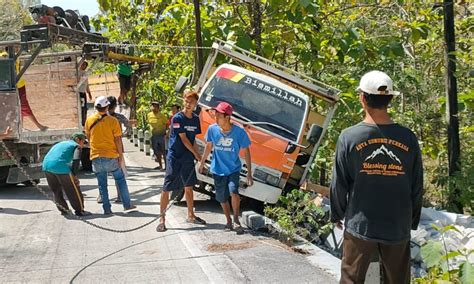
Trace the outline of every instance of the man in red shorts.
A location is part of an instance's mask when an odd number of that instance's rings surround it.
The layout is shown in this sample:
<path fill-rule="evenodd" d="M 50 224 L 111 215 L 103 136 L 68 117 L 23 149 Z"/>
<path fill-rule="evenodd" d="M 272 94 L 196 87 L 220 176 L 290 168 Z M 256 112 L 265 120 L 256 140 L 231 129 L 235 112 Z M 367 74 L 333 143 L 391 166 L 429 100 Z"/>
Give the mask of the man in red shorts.
<path fill-rule="evenodd" d="M 30 106 L 29 105 L 26 95 L 26 85 L 24 80 L 20 79 L 17 84 L 17 87 L 20 100 L 21 108 L 21 113 L 22 121 L 25 117 L 29 117 L 29 118 L 36 126 L 38 128 L 42 131 L 44 131 L 48 129 L 49 128 L 45 126 L 40 123 L 35 116 L 32 111 Z M 8 52 L 6 47 L 4 52 L 0 52 L 0 57 L 8 57 Z M 16 70 L 17 74 L 19 73 L 20 69 L 20 63 L 18 59 L 16 62 Z"/>

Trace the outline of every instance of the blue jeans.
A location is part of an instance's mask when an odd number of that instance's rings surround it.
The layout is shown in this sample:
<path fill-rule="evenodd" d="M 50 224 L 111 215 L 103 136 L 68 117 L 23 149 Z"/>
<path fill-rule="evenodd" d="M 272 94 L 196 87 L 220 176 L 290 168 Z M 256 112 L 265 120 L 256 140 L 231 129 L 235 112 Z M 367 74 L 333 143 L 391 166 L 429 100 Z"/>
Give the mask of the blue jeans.
<path fill-rule="evenodd" d="M 108 193 L 107 182 L 107 175 L 109 172 L 112 173 L 119 191 L 123 206 L 126 209 L 131 207 L 130 197 L 126 180 L 117 158 L 100 158 L 102 157 L 92 160 L 92 167 L 98 181 L 99 189 L 102 198 L 104 211 L 110 211 L 111 206 Z"/>

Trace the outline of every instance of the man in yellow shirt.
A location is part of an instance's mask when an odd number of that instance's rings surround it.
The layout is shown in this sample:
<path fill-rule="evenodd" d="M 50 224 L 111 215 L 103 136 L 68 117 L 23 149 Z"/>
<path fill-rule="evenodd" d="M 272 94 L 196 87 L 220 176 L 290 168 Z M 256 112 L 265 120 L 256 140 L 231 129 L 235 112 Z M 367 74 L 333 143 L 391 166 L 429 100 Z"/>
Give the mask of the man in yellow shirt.
<path fill-rule="evenodd" d="M 102 197 L 104 214 L 108 215 L 112 214 L 111 205 L 108 194 L 107 183 L 107 174 L 112 173 L 119 191 L 124 209 L 129 210 L 136 208 L 136 206 L 131 205 L 127 182 L 121 167 L 124 158 L 123 155 L 122 132 L 120 125 L 117 119 L 107 114 L 109 102 L 106 96 L 98 96 L 95 101 L 96 113 L 88 117 L 85 123 L 85 131 L 90 143 L 90 158 L 92 162 L 93 171 L 97 177 L 100 194 Z"/>
<path fill-rule="evenodd" d="M 151 143 L 152 147 L 155 157 L 155 161 L 157 161 L 159 165 L 157 168 L 160 170 L 164 169 L 162 162 L 162 160 L 165 150 L 165 139 L 167 119 L 165 115 L 160 112 L 160 104 L 155 101 L 151 103 L 152 105 L 152 112 L 148 113 L 147 117 L 149 126 L 152 133 Z M 166 160 L 165 165 L 166 167 Z"/>

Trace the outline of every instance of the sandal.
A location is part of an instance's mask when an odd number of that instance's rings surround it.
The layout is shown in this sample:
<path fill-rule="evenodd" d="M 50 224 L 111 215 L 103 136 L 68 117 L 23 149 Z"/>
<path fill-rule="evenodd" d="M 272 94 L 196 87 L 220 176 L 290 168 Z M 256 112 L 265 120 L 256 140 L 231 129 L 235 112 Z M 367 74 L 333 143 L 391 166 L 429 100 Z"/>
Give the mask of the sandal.
<path fill-rule="evenodd" d="M 206 223 L 207 222 L 199 217 L 195 216 L 194 219 L 189 219 L 191 218 L 186 219 L 187 224 L 188 223 L 197 224 L 205 225 Z"/>
<path fill-rule="evenodd" d="M 157 226 L 156 231 L 159 232 L 165 232 L 167 229 L 164 223 L 161 223 Z"/>
<path fill-rule="evenodd" d="M 233 230 L 233 224 L 231 223 L 229 223 L 225 225 L 224 231 L 229 232 Z"/>
<path fill-rule="evenodd" d="M 240 225 L 242 224 L 235 224 L 234 228 L 233 228 L 237 235 L 243 234 L 244 232 L 244 230 L 242 226 Z"/>

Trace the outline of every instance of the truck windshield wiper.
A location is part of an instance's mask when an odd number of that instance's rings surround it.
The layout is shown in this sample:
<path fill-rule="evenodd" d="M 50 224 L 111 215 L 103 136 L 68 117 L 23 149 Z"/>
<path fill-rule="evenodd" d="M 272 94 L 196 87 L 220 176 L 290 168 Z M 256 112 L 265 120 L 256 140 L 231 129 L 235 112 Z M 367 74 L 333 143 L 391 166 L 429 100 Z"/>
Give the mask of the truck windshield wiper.
<path fill-rule="evenodd" d="M 296 137 L 295 133 L 279 125 L 267 122 L 247 122 L 246 125 L 266 125 L 271 126 L 278 129 L 286 132 Z"/>

